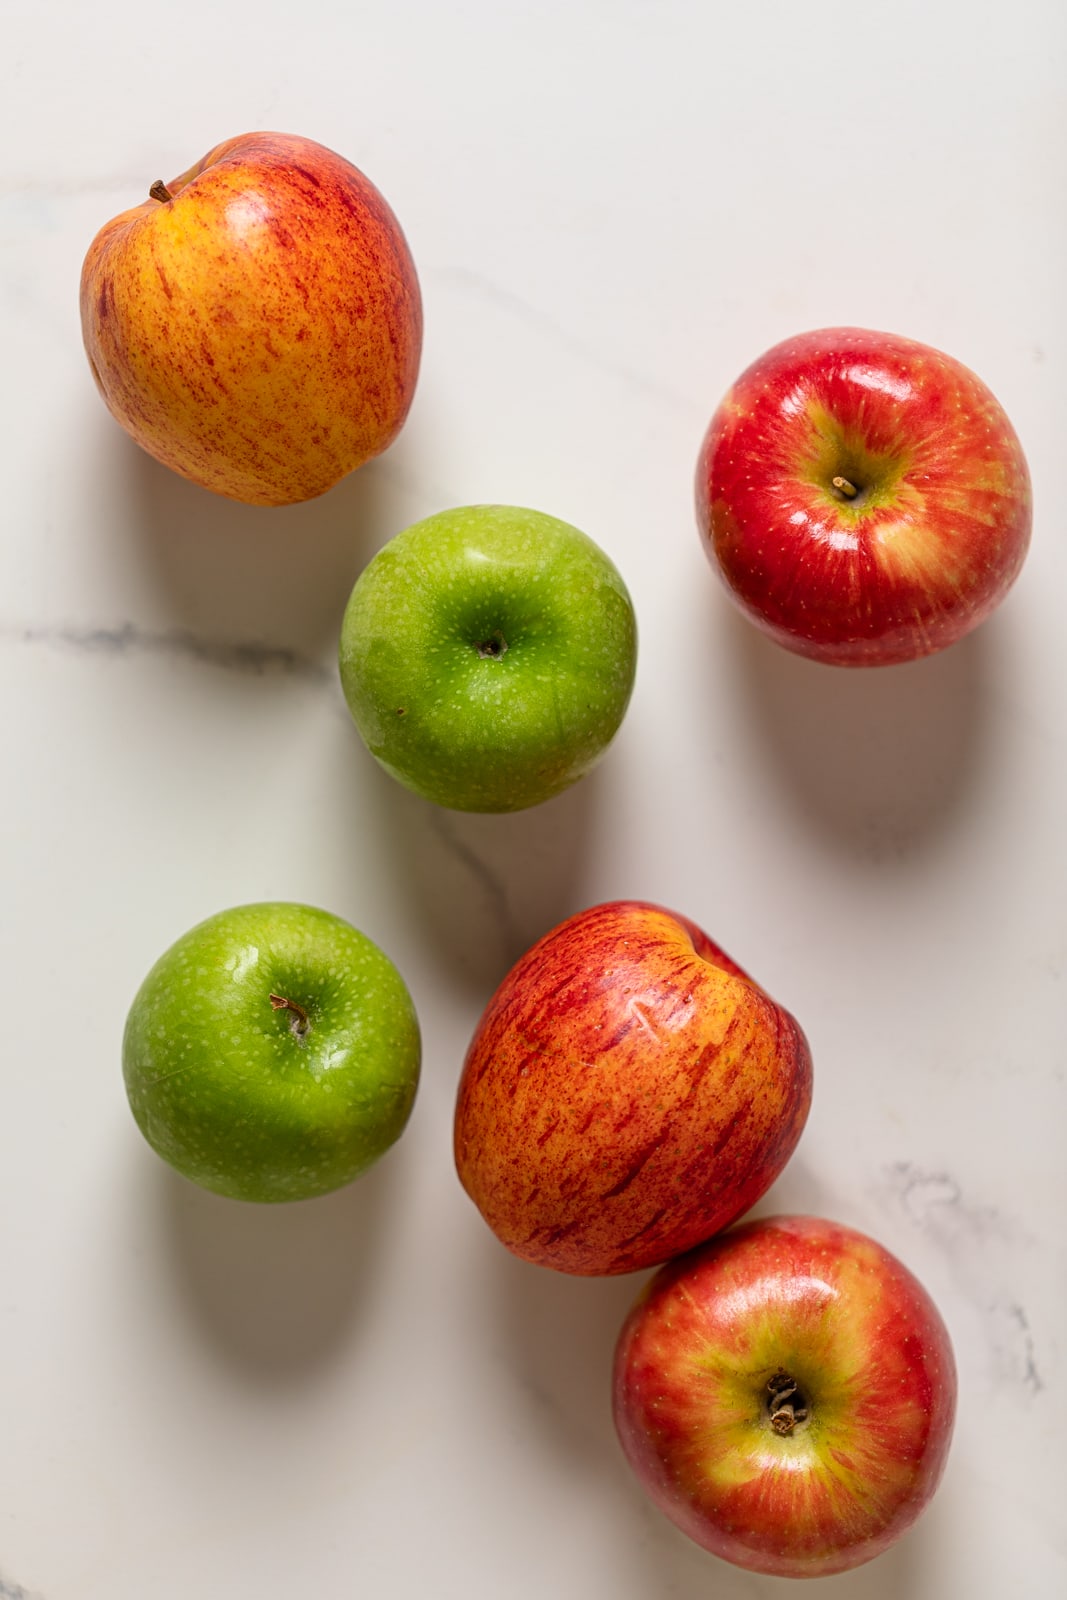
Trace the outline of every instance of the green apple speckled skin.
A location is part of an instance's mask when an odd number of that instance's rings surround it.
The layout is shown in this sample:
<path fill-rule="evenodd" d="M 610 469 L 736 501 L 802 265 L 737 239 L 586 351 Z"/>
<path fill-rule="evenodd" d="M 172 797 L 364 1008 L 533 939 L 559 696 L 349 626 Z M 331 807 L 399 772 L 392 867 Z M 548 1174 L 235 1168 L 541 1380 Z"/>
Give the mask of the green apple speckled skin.
<path fill-rule="evenodd" d="M 394 965 L 373 942 L 342 919 L 308 906 L 274 901 L 219 912 L 184 934 L 153 966 L 133 1001 L 123 1039 L 123 1072 L 132 1112 L 149 1145 L 178 1171 L 209 1190 L 238 1199 L 266 1202 L 297 1200 L 327 1193 L 355 1179 L 396 1141 L 407 1123 L 417 1087 L 421 1050 L 418 1022 L 408 990 Z"/>
<path fill-rule="evenodd" d="M 390 774 L 422 797 L 454 810 L 511 812 L 546 801 L 590 771 L 618 730 L 632 692 L 636 662 L 636 621 L 627 588 L 611 560 L 588 536 L 566 523 L 534 510 L 484 504 L 444 511 L 400 532 L 368 565 L 352 591 L 340 639 L 340 676 L 352 716 L 368 748 Z"/>

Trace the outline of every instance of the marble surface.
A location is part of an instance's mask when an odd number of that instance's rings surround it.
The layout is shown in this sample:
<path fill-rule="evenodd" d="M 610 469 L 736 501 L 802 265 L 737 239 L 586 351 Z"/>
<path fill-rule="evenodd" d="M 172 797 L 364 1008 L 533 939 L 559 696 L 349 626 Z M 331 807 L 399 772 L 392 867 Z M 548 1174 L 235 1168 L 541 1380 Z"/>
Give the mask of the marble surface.
<path fill-rule="evenodd" d="M 557 919 L 599 899 L 638 894 L 673 904 L 701 924 L 801 1018 L 816 1059 L 815 1107 L 797 1155 L 761 1209 L 820 1211 L 872 1232 L 918 1272 L 944 1311 L 960 1360 L 962 1409 L 945 1483 L 918 1529 L 870 1568 L 805 1590 L 851 1600 L 1050 1600 L 1067 1585 L 1063 1493 L 1065 802 L 1065 229 L 1062 73 L 1067 17 L 1056 3 L 714 6 L 684 1 L 363 6 L 189 3 L 151 13 L 116 0 L 90 11 L 65 2 L 6 19 L 0 157 L 0 419 L 5 485 L 0 596 L 5 1047 L 0 1079 L 0 1595 L 6 1600 L 273 1600 L 285 1596 L 754 1600 L 785 1589 L 707 1557 L 652 1510 L 622 1464 L 607 1408 L 610 1349 L 638 1282 L 566 1280 L 508 1258 L 458 1189 L 449 1152 L 452 1099 L 466 1041 L 491 988 L 522 949 Z M 418 263 L 427 309 L 424 372 L 407 429 L 386 457 L 306 507 L 262 512 L 210 498 L 143 457 L 103 411 L 82 354 L 75 302 L 81 257 L 98 225 L 225 137 L 258 126 L 316 136 L 363 166 L 398 211 Z M 934 660 L 871 674 L 823 669 L 782 653 L 735 617 L 706 569 L 694 530 L 690 479 L 706 418 L 738 370 L 789 332 L 841 321 L 892 329 L 946 348 L 984 376 L 1016 422 L 1034 474 L 1037 514 L 1031 558 L 1008 602 L 980 633 Z M 552 805 L 507 819 L 437 813 L 380 774 L 347 721 L 333 658 L 349 587 L 372 551 L 417 516 L 474 499 L 530 504 L 578 523 L 611 552 L 635 594 L 642 640 L 638 687 L 622 733 L 596 775 Z M 349 917 L 386 948 L 409 980 L 425 1031 L 424 1077 L 410 1129 L 390 1156 L 354 1188 L 306 1206 L 259 1210 L 217 1200 L 170 1175 L 140 1140 L 123 1098 L 118 1048 L 127 1005 L 148 964 L 184 928 L 227 903 L 278 896 L 311 900 Z"/>

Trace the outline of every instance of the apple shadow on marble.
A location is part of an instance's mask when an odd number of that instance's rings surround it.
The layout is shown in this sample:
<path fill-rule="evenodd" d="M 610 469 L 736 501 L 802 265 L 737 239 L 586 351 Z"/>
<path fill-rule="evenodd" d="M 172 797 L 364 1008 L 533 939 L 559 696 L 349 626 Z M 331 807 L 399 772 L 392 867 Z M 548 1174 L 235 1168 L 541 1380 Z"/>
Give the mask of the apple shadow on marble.
<path fill-rule="evenodd" d="M 131 547 L 122 558 L 139 564 L 165 594 L 177 625 L 199 637 L 236 642 L 265 642 L 290 649 L 296 656 L 316 658 L 328 649 L 332 662 L 345 605 L 359 572 L 376 552 L 419 508 L 418 492 L 402 463 L 403 441 L 314 500 L 279 508 L 246 505 L 207 491 L 170 470 L 124 436 L 112 441 L 116 459 L 110 475 L 123 478 L 131 515 L 122 535 Z"/>
<path fill-rule="evenodd" d="M 999 618 L 993 618 L 950 648 L 911 663 L 888 667 L 848 668 L 812 662 L 778 646 L 721 597 L 716 597 L 719 608 L 711 624 L 728 632 L 737 686 L 752 725 L 760 731 L 772 781 L 788 795 L 801 819 L 837 853 L 872 866 L 919 856 L 932 847 L 964 806 L 976 783 L 987 735 L 988 706 L 982 687 L 994 676 Z"/>
<path fill-rule="evenodd" d="M 407 920 L 413 937 L 423 941 L 428 961 L 448 966 L 449 976 L 485 1000 L 520 956 L 548 930 L 583 905 L 582 884 L 603 783 L 611 782 L 603 763 L 556 798 L 521 811 L 498 814 L 467 813 L 443 809 L 409 792 L 384 772 L 362 746 L 353 727 L 354 756 L 377 769 L 363 774 L 363 792 L 375 809 L 374 835 L 390 855 L 393 885 L 411 904 Z"/>
<path fill-rule="evenodd" d="M 158 1197 L 165 1243 L 169 1250 L 176 1295 L 220 1359 L 240 1369 L 244 1377 L 269 1385 L 294 1383 L 310 1377 L 336 1357 L 348 1354 L 357 1342 L 361 1309 L 375 1301 L 375 1279 L 389 1247 L 391 1213 L 405 1178 L 396 1165 L 403 1157 L 398 1146 L 350 1185 L 318 1199 L 273 1205 L 239 1202 L 209 1193 L 160 1163 Z"/>

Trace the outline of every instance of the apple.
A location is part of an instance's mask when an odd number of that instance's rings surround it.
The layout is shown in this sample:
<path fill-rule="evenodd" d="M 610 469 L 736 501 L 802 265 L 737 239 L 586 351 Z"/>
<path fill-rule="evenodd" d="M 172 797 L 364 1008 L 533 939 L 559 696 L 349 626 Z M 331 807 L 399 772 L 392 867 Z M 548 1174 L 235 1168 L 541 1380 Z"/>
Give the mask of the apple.
<path fill-rule="evenodd" d="M 406 1125 L 415 1096 L 420 1066 L 420 1033 L 410 994 L 395 966 L 370 939 L 343 920 L 320 909 L 284 901 L 239 906 L 211 916 L 178 939 L 152 967 L 131 1004 L 121 1048 L 125 1085 L 135 1120 L 153 1149 L 184 1176 L 217 1193 L 248 1201 L 291 1201 L 324 1194 L 354 1180 L 395 1142 Z"/>
<path fill-rule="evenodd" d="M 898 663 L 935 652 L 953 643 L 988 617 L 1018 575 L 1031 537 L 1031 492 L 1028 470 L 1018 438 L 997 400 L 979 378 L 952 357 L 909 339 L 852 327 L 803 333 L 772 348 L 742 374 L 715 413 L 705 436 L 696 473 L 697 515 L 705 550 L 740 610 L 783 646 L 820 662 L 858 666 Z"/>
<path fill-rule="evenodd" d="M 477 505 L 443 511 L 400 532 L 376 555 L 357 580 L 344 615 L 338 655 L 342 685 L 353 719 L 367 747 L 389 773 L 412 791 L 446 808 L 478 812 L 511 812 L 543 802 L 576 782 L 596 764 L 619 727 L 631 695 L 636 666 L 636 622 L 627 588 L 609 557 L 579 529 L 541 512 L 511 506 Z"/>
<path fill-rule="evenodd" d="M 257 505 L 285 505 L 318 496 L 389 445 L 405 420 L 413 396 L 421 351 L 422 311 L 414 264 L 396 218 L 373 184 L 347 160 L 313 141 L 281 133 L 256 132 L 222 142 L 178 179 L 153 184 L 145 201 L 113 218 L 97 233 L 84 260 L 80 299 L 84 342 L 96 383 L 111 412 L 138 443 L 167 466 L 216 493 Z"/>
<path fill-rule="evenodd" d="M 454 1153 L 461 1183 L 503 1245 L 527 1261 L 579 1275 L 619 1274 L 658 1264 L 727 1226 L 758 1200 L 786 1164 L 803 1129 L 811 1099 L 811 1059 L 800 1026 L 689 919 L 646 901 L 615 901 L 581 911 L 545 935 L 511 969 L 486 1007 L 466 1054 L 455 1112 Z"/>
<path fill-rule="evenodd" d="M 839 1223 L 811 1217 L 774 1217 L 746 1223 L 663 1267 L 646 1286 L 622 1329 L 614 1358 L 614 1419 L 625 1456 L 656 1505 L 698 1544 L 740 1567 L 786 1577 L 812 1577 L 844 1572 L 882 1553 L 917 1519 L 939 1484 L 948 1451 L 956 1404 L 955 1364 L 948 1334 L 936 1306 L 910 1271 L 879 1243 Z"/>

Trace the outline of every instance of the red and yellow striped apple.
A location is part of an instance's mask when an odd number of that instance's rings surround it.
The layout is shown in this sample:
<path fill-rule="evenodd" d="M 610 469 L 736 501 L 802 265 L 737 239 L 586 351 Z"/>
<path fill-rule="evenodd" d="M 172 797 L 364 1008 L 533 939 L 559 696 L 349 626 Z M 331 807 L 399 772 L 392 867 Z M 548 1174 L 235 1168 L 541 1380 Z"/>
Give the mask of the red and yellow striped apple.
<path fill-rule="evenodd" d="M 786 648 L 822 662 L 857 666 L 889 664 L 924 656 L 948 646 L 986 619 L 1016 579 L 1029 545 L 1032 494 L 1027 466 L 1017 435 L 996 398 L 977 376 L 953 358 L 907 338 L 852 328 L 835 328 L 806 333 L 773 347 L 742 374 L 715 412 L 705 436 L 697 470 L 697 515 L 705 550 L 741 611 Z"/>
<path fill-rule="evenodd" d="M 96 383 L 111 412 L 138 443 L 167 466 L 216 493 L 258 505 L 286 505 L 318 496 L 390 444 L 405 420 L 415 389 L 421 350 L 421 299 L 413 261 L 396 218 L 375 186 L 349 162 L 311 139 L 260 131 L 225 141 L 175 181 L 151 185 L 150 199 L 110 220 L 96 235 L 83 265 L 80 299 L 84 342 Z"/>
<path fill-rule="evenodd" d="M 612 1275 L 658 1264 L 733 1222 L 765 1192 L 791 1155 L 806 1120 L 811 1098 L 811 1059 L 799 1025 L 690 920 L 651 903 L 619 900 L 579 912 L 543 937 L 512 968 L 487 1006 L 467 1052 L 456 1105 L 454 1148 L 460 1181 L 500 1241 L 527 1261 L 577 1274 Z"/>
<path fill-rule="evenodd" d="M 624 1325 L 614 1357 L 614 1417 L 624 1453 L 650 1497 L 690 1538 L 739 1567 L 786 1577 L 826 1576 L 859 1566 L 887 1549 L 920 1516 L 941 1479 L 953 1428 L 956 1397 L 955 1363 L 948 1333 L 930 1296 L 900 1261 L 873 1240 L 838 1223 L 807 1217 L 777 1217 L 743 1224 L 661 1269 L 648 1284 Z"/>

